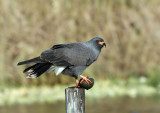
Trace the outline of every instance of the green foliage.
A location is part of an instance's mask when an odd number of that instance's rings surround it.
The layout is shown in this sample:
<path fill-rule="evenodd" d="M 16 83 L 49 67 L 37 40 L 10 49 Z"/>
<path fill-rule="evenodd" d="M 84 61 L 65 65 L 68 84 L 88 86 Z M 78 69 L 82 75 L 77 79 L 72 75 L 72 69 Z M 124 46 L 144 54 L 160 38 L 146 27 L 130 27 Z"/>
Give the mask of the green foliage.
<path fill-rule="evenodd" d="M 160 70 L 158 69 L 155 70 L 148 75 L 150 75 L 149 78 L 148 84 L 156 88 L 160 88 Z"/>

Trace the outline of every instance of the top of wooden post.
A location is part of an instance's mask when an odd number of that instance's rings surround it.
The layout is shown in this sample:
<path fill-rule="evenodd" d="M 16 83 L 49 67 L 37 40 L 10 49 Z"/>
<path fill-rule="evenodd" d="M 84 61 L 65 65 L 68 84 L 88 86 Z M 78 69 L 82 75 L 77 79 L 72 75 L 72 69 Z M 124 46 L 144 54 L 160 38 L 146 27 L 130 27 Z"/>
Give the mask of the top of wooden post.
<path fill-rule="evenodd" d="M 66 108 L 66 113 L 85 113 L 85 89 L 83 88 L 78 88 L 70 87 L 65 89 L 65 94 Z"/>

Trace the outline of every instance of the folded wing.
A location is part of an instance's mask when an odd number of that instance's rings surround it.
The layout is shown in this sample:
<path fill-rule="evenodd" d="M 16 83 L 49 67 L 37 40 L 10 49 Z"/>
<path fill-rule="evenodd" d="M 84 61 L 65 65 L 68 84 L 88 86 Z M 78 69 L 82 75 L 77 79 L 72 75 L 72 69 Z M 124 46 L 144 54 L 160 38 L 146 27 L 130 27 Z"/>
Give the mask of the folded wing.
<path fill-rule="evenodd" d="M 61 44 L 53 46 L 52 48 L 47 50 L 43 52 L 42 53 L 40 57 L 43 60 L 51 63 L 56 66 L 72 66 L 72 65 L 76 66 L 80 66 L 89 65 L 94 61 L 95 61 L 96 58 L 93 51 L 90 51 L 92 50 L 83 44 L 81 43 L 72 43 L 70 44 Z"/>

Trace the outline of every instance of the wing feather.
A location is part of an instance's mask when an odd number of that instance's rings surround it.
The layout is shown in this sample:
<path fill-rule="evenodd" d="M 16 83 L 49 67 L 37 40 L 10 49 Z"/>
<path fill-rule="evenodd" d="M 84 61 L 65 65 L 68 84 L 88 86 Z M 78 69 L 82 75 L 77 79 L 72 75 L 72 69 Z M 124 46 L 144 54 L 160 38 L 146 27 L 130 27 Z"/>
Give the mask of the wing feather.
<path fill-rule="evenodd" d="M 53 65 L 60 66 L 72 66 L 70 65 L 78 66 L 82 65 L 82 66 L 86 65 L 90 65 L 97 57 L 92 50 L 82 43 L 72 43 L 68 44 L 61 44 L 53 46 L 52 48 L 47 50 L 43 52 L 42 53 L 40 57 L 42 59 L 53 64 Z M 91 60 L 92 58 L 93 60 L 93 61 Z"/>

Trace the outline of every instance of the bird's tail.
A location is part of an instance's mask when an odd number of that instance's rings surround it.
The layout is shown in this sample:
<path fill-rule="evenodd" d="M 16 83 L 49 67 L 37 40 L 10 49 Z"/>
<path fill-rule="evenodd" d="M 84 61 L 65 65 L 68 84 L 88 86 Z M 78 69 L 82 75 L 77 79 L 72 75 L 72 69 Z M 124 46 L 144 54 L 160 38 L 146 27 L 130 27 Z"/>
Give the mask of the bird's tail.
<path fill-rule="evenodd" d="M 52 64 L 50 63 L 38 63 L 36 64 L 35 64 L 27 68 L 22 72 L 27 73 L 29 74 L 25 77 L 28 78 L 34 78 L 38 77 L 45 72 L 50 68 Z"/>
<path fill-rule="evenodd" d="M 45 63 L 45 61 L 41 60 L 40 57 L 35 57 L 35 58 L 24 61 L 18 63 L 17 65 L 22 65 L 32 63 Z"/>

